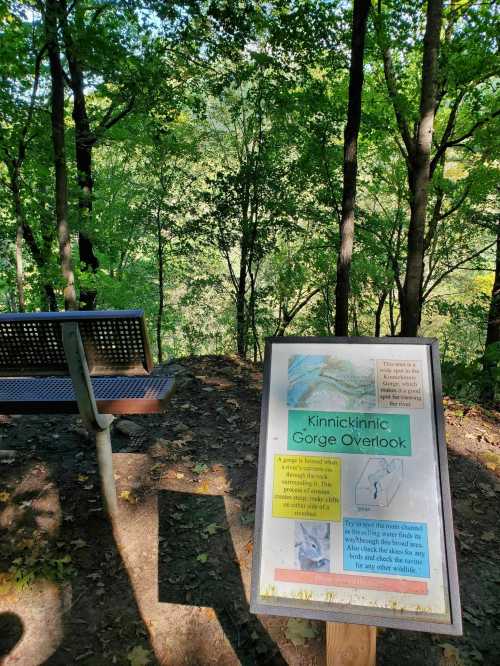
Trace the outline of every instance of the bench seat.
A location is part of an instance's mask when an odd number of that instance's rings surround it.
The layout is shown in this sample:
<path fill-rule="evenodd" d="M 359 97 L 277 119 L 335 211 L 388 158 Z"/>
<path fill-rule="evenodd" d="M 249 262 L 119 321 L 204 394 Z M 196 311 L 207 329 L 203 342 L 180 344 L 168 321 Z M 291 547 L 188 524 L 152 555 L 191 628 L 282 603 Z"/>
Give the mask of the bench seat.
<path fill-rule="evenodd" d="M 174 380 L 170 377 L 92 377 L 91 380 L 98 410 L 102 414 L 133 414 L 156 413 L 164 411 L 165 405 L 169 400 L 174 389 Z M 0 414 L 68 413 L 76 415 L 79 411 L 70 377 L 31 377 L 27 378 L 0 378 Z"/>

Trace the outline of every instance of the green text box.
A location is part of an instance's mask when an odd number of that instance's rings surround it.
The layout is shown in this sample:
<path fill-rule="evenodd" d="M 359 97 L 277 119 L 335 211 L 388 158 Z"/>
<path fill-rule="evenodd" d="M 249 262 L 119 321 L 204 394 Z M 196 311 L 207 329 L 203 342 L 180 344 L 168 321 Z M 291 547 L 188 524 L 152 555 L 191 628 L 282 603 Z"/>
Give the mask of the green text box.
<path fill-rule="evenodd" d="M 301 410 L 288 410 L 288 450 L 299 451 L 314 451 L 338 453 L 368 454 L 398 456 L 411 456 L 410 416 L 406 415 L 394 414 L 332 412 Z"/>

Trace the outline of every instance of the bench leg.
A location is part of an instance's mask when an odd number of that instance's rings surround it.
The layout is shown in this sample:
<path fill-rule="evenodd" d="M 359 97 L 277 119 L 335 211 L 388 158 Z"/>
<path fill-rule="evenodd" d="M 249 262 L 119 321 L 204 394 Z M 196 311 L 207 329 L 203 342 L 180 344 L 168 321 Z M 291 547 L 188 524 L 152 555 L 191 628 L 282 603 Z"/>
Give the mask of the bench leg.
<path fill-rule="evenodd" d="M 105 505 L 106 510 L 113 523 L 117 515 L 118 508 L 117 503 L 116 489 L 112 461 L 112 451 L 110 433 L 110 428 L 108 427 L 103 430 L 96 432 L 96 441 L 98 465 Z"/>

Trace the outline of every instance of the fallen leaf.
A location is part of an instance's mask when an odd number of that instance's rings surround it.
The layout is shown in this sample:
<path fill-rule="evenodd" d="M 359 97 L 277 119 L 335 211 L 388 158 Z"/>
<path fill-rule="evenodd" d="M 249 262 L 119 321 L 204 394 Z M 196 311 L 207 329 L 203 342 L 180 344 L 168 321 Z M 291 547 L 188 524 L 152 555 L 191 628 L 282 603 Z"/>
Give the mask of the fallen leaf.
<path fill-rule="evenodd" d="M 200 553 L 196 558 L 197 561 L 204 564 L 205 563 L 208 561 L 208 554 L 206 553 Z"/>
<path fill-rule="evenodd" d="M 29 538 L 25 538 L 18 542 L 17 546 L 17 549 L 22 550 L 28 549 L 32 548 L 34 544 L 34 540 Z"/>
<path fill-rule="evenodd" d="M 177 472 L 176 474 L 175 472 L 175 478 L 179 480 L 184 479 L 185 475 L 182 473 Z"/>
<path fill-rule="evenodd" d="M 208 525 L 204 529 L 205 532 L 210 535 L 214 535 L 217 531 L 219 528 L 219 527 L 216 523 L 212 523 Z"/>
<path fill-rule="evenodd" d="M 124 490 L 120 493 L 119 497 L 125 501 L 126 501 L 133 504 L 137 502 L 137 498 L 128 490 Z"/>
<path fill-rule="evenodd" d="M 87 544 L 84 540 L 80 539 L 77 539 L 70 542 L 74 547 L 75 550 L 87 546 Z"/>
<path fill-rule="evenodd" d="M 131 666 L 145 666 L 151 663 L 150 658 L 151 652 L 145 649 L 141 646 L 136 646 L 127 654 L 127 658 L 129 661 Z"/>
<path fill-rule="evenodd" d="M 483 483 L 479 483 L 478 486 L 485 495 L 489 497 L 494 497 L 495 495 L 495 490 L 493 490 L 489 484 Z"/>
<path fill-rule="evenodd" d="M 488 542 L 496 540 L 496 533 L 492 530 L 490 531 L 484 532 L 481 536 L 481 540 L 484 541 Z"/>
<path fill-rule="evenodd" d="M 89 478 L 88 475 L 83 474 L 79 474 L 78 477 L 77 476 L 79 482 L 83 482 L 87 480 Z"/>
<path fill-rule="evenodd" d="M 10 497 L 10 493 L 6 492 L 0 492 L 0 502 L 6 502 L 8 501 Z"/>
<path fill-rule="evenodd" d="M 285 633 L 286 638 L 292 642 L 296 647 L 304 645 L 307 638 L 315 638 L 316 634 L 316 630 L 309 620 L 290 618 L 287 623 L 287 627 Z"/>
<path fill-rule="evenodd" d="M 253 525 L 255 520 L 255 515 L 252 511 L 248 513 L 241 513 L 240 517 L 240 521 L 242 525 Z"/>
<path fill-rule="evenodd" d="M 490 462 L 496 465 L 500 464 L 500 455 L 495 452 L 489 450 L 483 452 L 479 454 L 479 458 L 484 462 Z"/>
<path fill-rule="evenodd" d="M 441 657 L 440 666 L 464 666 L 458 649 L 454 646 L 448 643 L 438 644 L 443 650 L 442 659 Z"/>

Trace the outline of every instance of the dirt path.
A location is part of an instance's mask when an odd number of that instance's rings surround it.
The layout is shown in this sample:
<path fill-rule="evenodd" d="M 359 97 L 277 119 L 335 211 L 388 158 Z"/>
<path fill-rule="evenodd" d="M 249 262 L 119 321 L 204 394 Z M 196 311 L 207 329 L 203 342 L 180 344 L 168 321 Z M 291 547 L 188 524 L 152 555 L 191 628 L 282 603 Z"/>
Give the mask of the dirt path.
<path fill-rule="evenodd" d="M 119 529 L 116 543 L 102 512 L 93 446 L 76 418 L 58 417 L 3 418 L 0 422 L 0 447 L 16 454 L 0 454 L 0 655 L 10 653 L 0 664 L 100 665 L 189 664 L 324 664 L 324 628 L 321 623 L 298 623 L 279 618 L 250 616 L 248 608 L 257 459 L 261 375 L 257 367 L 228 358 L 184 359 L 168 369 L 178 373 L 179 388 L 166 415 L 122 419 L 115 423 L 113 437 L 114 461 L 120 504 Z M 404 664 L 421 665 L 500 664 L 500 560 L 499 549 L 500 449 L 498 416 L 447 401 L 447 433 L 465 632 L 462 639 L 389 630 L 378 633 L 378 663 L 387 666 Z"/>

